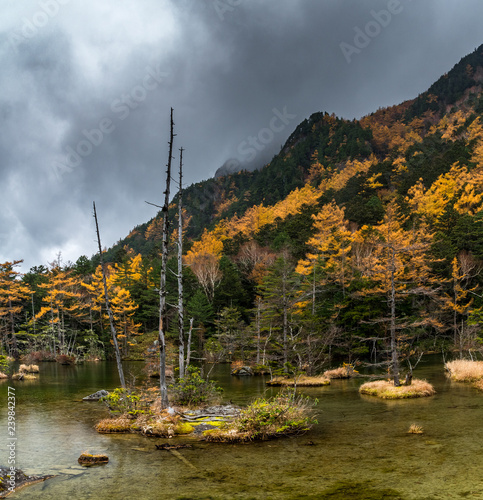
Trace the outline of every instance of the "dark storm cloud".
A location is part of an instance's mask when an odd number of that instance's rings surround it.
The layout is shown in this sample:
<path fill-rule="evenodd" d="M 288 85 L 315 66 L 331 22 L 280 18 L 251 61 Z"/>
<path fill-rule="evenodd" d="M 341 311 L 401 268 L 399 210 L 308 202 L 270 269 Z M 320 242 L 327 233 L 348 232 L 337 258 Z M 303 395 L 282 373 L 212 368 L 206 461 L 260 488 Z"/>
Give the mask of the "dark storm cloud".
<path fill-rule="evenodd" d="M 316 111 L 327 111 L 351 119 L 416 96 L 461 58 L 483 42 L 481 23 L 483 6 L 479 0 L 429 0 L 422 2 L 407 0 L 265 0 L 146 0 L 135 2 L 80 0 L 46 0 L 19 2 L 4 1 L 4 15 L 0 23 L 1 86 L 0 187 L 4 209 L 0 214 L 0 261 L 25 258 L 26 267 L 50 262 L 60 250 L 68 260 L 95 251 L 91 206 L 93 199 L 97 202 L 104 244 L 110 245 L 156 213 L 144 200 L 159 203 L 162 197 L 170 107 L 175 107 L 176 148 L 185 147 L 186 183 L 209 178 L 229 158 L 251 167 L 266 163 L 277 152 L 299 122 Z M 371 36 L 356 45 L 355 36 L 368 30 Z M 348 57 L 341 44 L 357 49 Z"/>

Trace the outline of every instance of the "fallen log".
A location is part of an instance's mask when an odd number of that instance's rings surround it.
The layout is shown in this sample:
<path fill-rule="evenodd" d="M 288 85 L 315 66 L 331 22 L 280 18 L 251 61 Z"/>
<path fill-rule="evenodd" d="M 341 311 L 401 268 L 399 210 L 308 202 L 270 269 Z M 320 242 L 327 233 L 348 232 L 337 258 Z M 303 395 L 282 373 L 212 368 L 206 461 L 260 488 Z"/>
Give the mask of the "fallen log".
<path fill-rule="evenodd" d="M 185 448 L 192 448 L 192 445 L 185 444 L 175 445 L 170 444 L 166 443 L 164 443 L 159 445 L 157 444 L 155 445 L 157 450 L 164 450 L 168 451 L 180 449 Z"/>

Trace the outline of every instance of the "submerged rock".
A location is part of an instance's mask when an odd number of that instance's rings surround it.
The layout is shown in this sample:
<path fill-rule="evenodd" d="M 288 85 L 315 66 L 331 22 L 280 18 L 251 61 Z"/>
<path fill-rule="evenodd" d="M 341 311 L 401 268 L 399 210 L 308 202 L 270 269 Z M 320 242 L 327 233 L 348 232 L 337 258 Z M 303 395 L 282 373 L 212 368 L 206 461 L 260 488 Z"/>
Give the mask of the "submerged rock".
<path fill-rule="evenodd" d="M 14 469 L 14 474 L 12 474 L 12 470 L 10 467 L 0 466 L 0 498 L 4 498 L 15 491 L 18 491 L 19 489 L 29 485 L 44 481 L 55 476 L 51 475 L 41 476 L 34 475 L 30 476 L 25 474 L 21 469 Z"/>
<path fill-rule="evenodd" d="M 83 398 L 83 401 L 97 401 L 106 396 L 109 394 L 108 391 L 104 390 L 100 390 L 90 395 Z"/>

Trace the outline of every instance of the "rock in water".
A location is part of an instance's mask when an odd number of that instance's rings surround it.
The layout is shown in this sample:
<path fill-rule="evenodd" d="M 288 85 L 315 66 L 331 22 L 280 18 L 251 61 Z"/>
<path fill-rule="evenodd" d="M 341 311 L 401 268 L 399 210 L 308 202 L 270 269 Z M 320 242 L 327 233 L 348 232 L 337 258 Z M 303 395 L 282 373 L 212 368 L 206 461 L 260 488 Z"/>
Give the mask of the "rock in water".
<path fill-rule="evenodd" d="M 104 454 L 99 454 L 93 455 L 84 451 L 78 459 L 79 464 L 83 466 L 88 466 L 86 467 L 97 465 L 107 464 L 109 460 L 108 456 Z"/>
<path fill-rule="evenodd" d="M 0 498 L 3 498 L 23 487 L 43 481 L 55 476 L 52 475 L 44 476 L 29 476 L 23 473 L 23 471 L 19 469 L 15 469 L 15 474 L 13 475 L 10 467 L 0 466 Z"/>
<path fill-rule="evenodd" d="M 84 401 L 97 401 L 106 396 L 109 394 L 108 391 L 104 390 L 100 390 L 90 395 L 83 398 Z"/>
<path fill-rule="evenodd" d="M 241 376 L 251 376 L 253 375 L 253 371 L 251 367 L 249 366 L 242 366 L 241 368 L 235 369 L 232 371 L 232 375 Z"/>

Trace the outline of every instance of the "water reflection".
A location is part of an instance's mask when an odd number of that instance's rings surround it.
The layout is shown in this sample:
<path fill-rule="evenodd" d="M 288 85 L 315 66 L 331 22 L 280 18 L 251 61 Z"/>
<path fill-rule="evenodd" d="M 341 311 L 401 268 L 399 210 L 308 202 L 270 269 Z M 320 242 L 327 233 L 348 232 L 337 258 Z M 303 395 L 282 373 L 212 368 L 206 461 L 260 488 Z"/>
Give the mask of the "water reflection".
<path fill-rule="evenodd" d="M 20 491 L 14 497 L 21 499 L 91 499 L 149 499 L 312 498 L 357 498 L 353 491 L 373 491 L 367 498 L 443 499 L 463 497 L 483 498 L 483 480 L 481 476 L 483 431 L 483 394 L 468 386 L 452 383 L 445 378 L 441 359 L 432 357 L 418 367 L 415 376 L 425 378 L 435 386 L 437 393 L 434 397 L 404 401 L 384 401 L 358 395 L 359 379 L 334 381 L 330 387 L 302 389 L 305 394 L 318 398 L 318 425 L 309 433 L 303 436 L 262 443 L 227 445 L 207 444 L 186 436 L 180 441 L 193 443 L 193 448 L 180 450 L 183 460 L 171 453 L 154 449 L 155 440 L 135 435 L 98 435 L 92 426 L 106 414 L 102 404 L 81 402 L 82 397 L 103 388 L 112 390 L 117 384 L 116 365 L 107 363 L 89 364 L 74 367 L 43 363 L 39 380 L 32 382 L 8 382 L 17 388 L 18 466 L 30 473 L 56 473 L 56 478 Z M 219 365 L 211 374 L 223 387 L 225 399 L 241 405 L 267 391 L 263 377 L 236 378 L 230 376 L 227 365 Z M 77 459 L 83 450 L 109 454 L 110 462 L 106 466 L 89 469 L 78 468 Z M 412 423 L 422 426 L 426 432 L 422 436 L 406 434 Z M 140 380 L 142 364 L 130 363 L 128 369 Z M 7 383 L 0 385 L 0 397 L 6 402 Z M 0 420 L 6 423 L 6 403 L 0 409 Z M 339 488 L 341 496 L 325 496 Z M 392 498 L 383 492 L 389 488 L 394 492 Z M 278 389 L 269 388 L 268 396 Z"/>

